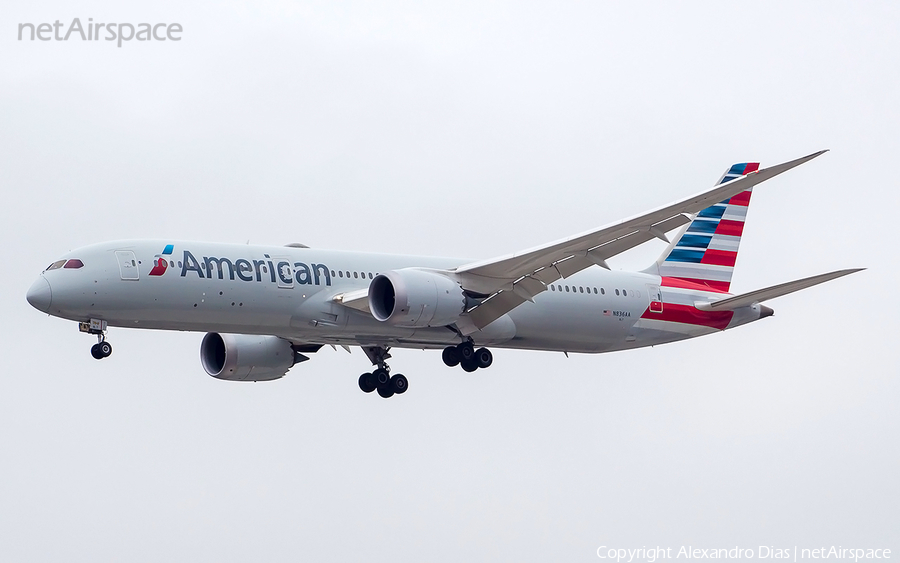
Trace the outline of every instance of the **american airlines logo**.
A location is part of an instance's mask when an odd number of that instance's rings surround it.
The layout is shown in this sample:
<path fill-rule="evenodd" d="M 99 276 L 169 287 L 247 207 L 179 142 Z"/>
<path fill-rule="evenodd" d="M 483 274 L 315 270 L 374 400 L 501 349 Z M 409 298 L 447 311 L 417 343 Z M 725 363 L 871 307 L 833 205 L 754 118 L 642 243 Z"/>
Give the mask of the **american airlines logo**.
<path fill-rule="evenodd" d="M 179 265 L 181 269 L 180 277 L 196 274 L 200 279 L 239 280 L 247 282 L 267 282 L 291 285 L 295 282 L 301 285 L 332 285 L 331 271 L 325 264 L 291 262 L 277 257 L 273 259 L 269 254 L 264 254 L 264 259 L 249 259 L 241 258 L 234 260 L 225 257 L 203 256 L 198 260 L 189 250 L 184 250 L 183 259 Z M 169 259 L 174 250 L 174 244 L 166 246 L 161 254 L 155 255 L 153 268 L 149 275 L 154 276 L 162 276 L 171 266 Z"/>

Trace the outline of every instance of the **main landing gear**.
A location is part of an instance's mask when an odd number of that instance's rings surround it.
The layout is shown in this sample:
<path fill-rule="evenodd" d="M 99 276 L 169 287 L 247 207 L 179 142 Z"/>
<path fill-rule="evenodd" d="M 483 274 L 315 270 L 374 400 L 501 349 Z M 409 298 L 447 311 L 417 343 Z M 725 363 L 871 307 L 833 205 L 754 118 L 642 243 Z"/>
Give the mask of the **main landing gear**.
<path fill-rule="evenodd" d="M 97 336 L 98 342 L 91 347 L 91 354 L 93 358 L 100 360 L 110 356 L 113 350 L 111 344 L 106 341 L 105 333 L 107 328 L 106 321 L 91 319 L 89 322 L 79 322 L 79 331 Z"/>
<path fill-rule="evenodd" d="M 390 375 L 390 368 L 385 361 L 391 357 L 387 347 L 372 346 L 362 348 L 373 364 L 378 366 L 372 373 L 363 373 L 359 378 L 359 388 L 367 394 L 377 390 L 378 394 L 383 398 L 389 398 L 396 394 L 404 394 L 408 388 L 408 380 L 403 374 Z"/>
<path fill-rule="evenodd" d="M 460 365 L 465 372 L 473 372 L 480 368 L 489 368 L 493 361 L 492 354 L 488 349 L 483 347 L 476 350 L 471 341 L 466 341 L 458 345 L 445 348 L 442 353 L 442 358 L 445 364 L 449 367 L 453 367 Z"/>

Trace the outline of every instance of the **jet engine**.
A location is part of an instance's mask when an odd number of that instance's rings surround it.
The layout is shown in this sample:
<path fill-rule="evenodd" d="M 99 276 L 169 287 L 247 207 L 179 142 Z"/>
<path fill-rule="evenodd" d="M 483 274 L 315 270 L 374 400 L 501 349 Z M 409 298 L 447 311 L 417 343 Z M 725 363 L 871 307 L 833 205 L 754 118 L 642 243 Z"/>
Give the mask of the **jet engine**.
<path fill-rule="evenodd" d="M 274 336 L 207 333 L 201 343 L 200 355 L 203 368 L 210 376 L 220 379 L 232 381 L 267 381 L 281 378 L 296 362 L 296 354 L 290 341 Z"/>
<path fill-rule="evenodd" d="M 378 275 L 371 282 L 368 295 L 370 311 L 377 320 L 396 326 L 414 328 L 445 326 L 456 322 L 465 309 L 466 298 L 460 285 L 448 277 L 436 272 L 410 268 L 385 272 Z"/>

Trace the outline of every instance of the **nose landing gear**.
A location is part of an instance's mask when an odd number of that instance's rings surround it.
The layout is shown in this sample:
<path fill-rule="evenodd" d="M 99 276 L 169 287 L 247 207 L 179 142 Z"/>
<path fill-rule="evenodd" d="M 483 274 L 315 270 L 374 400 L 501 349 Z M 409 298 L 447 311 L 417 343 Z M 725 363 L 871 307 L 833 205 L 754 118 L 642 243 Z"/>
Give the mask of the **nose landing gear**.
<path fill-rule="evenodd" d="M 89 322 L 79 322 L 79 330 L 86 333 L 96 335 L 98 339 L 98 343 L 91 347 L 91 354 L 93 358 L 100 360 L 110 356 L 113 350 L 111 344 L 106 341 L 105 333 L 107 326 L 106 321 L 91 319 Z"/>
<path fill-rule="evenodd" d="M 112 347 L 110 343 L 105 341 L 106 340 L 102 340 L 91 347 L 91 354 L 94 358 L 99 360 L 108 357 L 112 354 Z"/>

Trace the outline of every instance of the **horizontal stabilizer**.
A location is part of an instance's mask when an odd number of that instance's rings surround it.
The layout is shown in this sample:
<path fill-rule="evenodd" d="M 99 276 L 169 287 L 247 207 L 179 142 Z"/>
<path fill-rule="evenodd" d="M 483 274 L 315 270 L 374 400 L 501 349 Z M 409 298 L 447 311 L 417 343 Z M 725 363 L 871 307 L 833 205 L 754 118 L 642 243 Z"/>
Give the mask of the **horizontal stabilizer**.
<path fill-rule="evenodd" d="M 854 268 L 841 270 L 784 283 L 717 301 L 709 303 L 700 303 L 696 305 L 698 309 L 711 311 L 718 310 L 732 310 L 785 295 L 823 283 L 840 277 L 864 270 L 866 268 Z"/>

